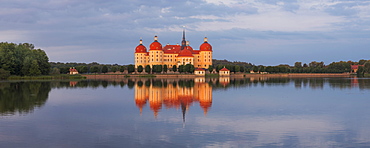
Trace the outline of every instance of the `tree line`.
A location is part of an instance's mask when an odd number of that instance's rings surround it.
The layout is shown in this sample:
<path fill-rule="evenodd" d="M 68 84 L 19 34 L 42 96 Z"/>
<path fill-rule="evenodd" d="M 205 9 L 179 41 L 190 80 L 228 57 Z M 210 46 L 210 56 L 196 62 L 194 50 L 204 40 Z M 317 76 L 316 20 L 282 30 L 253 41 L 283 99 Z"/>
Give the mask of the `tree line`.
<path fill-rule="evenodd" d="M 25 43 L 16 44 L 14 43 L 0 42 L 0 79 L 11 75 L 30 76 L 45 75 L 49 74 L 50 69 L 49 58 L 43 50 L 39 49 L 35 49 L 33 44 Z"/>

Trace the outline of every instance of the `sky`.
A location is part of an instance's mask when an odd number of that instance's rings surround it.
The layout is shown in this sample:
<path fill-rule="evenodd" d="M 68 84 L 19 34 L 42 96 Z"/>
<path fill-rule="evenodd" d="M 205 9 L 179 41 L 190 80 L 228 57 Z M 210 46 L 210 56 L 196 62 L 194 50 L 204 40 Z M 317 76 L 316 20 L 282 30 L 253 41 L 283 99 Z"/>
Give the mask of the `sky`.
<path fill-rule="evenodd" d="M 194 49 L 199 49 L 204 37 L 208 37 L 208 42 L 213 46 L 213 59 L 248 62 L 257 65 L 272 65 L 287 64 L 292 65 L 296 62 L 308 63 L 314 61 L 323 62 L 327 65 L 335 61 L 358 61 L 362 59 L 370 60 L 370 0 L 231 0 L 111 0 L 34 0 L 30 1 L 20 0 L 1 0 L 0 11 L 0 42 L 31 43 L 46 52 L 51 62 L 78 62 L 87 63 L 96 62 L 104 64 L 134 64 L 134 51 L 141 38 L 148 50 L 156 34 L 161 45 L 181 43 L 183 26 L 186 30 L 186 38 Z"/>

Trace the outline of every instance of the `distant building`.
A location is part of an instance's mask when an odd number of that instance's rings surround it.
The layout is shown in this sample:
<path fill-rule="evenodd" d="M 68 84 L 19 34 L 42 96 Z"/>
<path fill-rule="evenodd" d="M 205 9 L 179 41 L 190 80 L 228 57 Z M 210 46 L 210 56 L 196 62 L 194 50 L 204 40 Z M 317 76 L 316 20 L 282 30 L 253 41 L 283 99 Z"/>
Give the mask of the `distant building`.
<path fill-rule="evenodd" d="M 194 74 L 197 76 L 205 76 L 206 71 L 204 71 L 206 70 L 202 68 L 198 68 L 194 70 Z"/>
<path fill-rule="evenodd" d="M 365 65 L 351 65 L 351 73 L 357 73 L 358 69 L 359 66 L 363 66 Z"/>
<path fill-rule="evenodd" d="M 80 73 L 76 70 L 78 69 L 75 69 L 74 67 L 69 69 L 69 74 L 74 75 L 74 74 L 78 74 Z"/>
<path fill-rule="evenodd" d="M 135 69 L 140 65 L 144 67 L 148 64 L 151 68 L 154 65 L 167 65 L 170 70 L 175 64 L 178 68 L 181 65 L 192 64 L 196 68 L 203 68 L 208 69 L 209 65 L 212 65 L 212 46 L 208 42 L 207 36 L 204 39 L 204 43 L 200 44 L 199 50 L 195 50 L 190 46 L 188 41 L 185 40 L 185 31 L 184 29 L 181 45 L 172 45 L 168 44 L 162 48 L 162 44 L 158 40 L 157 36 L 154 37 L 154 41 L 149 45 L 149 52 L 143 44 L 140 38 L 140 43 L 135 49 Z"/>
<path fill-rule="evenodd" d="M 219 75 L 222 76 L 230 76 L 230 70 L 228 70 L 228 69 L 224 67 L 225 68 L 220 69 L 219 71 Z"/>

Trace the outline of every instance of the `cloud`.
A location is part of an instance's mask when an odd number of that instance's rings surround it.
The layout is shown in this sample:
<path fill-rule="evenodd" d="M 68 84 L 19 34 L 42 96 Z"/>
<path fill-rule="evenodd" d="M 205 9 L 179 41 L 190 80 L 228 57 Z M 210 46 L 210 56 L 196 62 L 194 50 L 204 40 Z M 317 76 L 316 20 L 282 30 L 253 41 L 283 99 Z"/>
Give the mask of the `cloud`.
<path fill-rule="evenodd" d="M 264 41 L 282 39 L 294 44 L 300 42 L 302 46 L 324 38 L 339 42 L 356 38 L 369 39 L 368 33 L 370 29 L 370 2 L 355 0 L 350 1 L 318 0 L 307 1 L 297 0 L 280 1 L 276 0 L 240 0 L 222 1 L 218 0 L 160 1 L 141 1 L 129 0 L 121 1 L 117 0 L 105 1 L 101 0 L 83 1 L 63 0 L 59 1 L 43 0 L 33 1 L 5 0 L 0 7 L 0 23 L 2 24 L 0 37 L 1 41 L 16 42 L 30 42 L 40 47 L 50 47 L 64 49 L 65 53 L 80 51 L 93 47 L 95 49 L 102 48 L 97 54 L 101 54 L 108 48 L 112 56 L 123 51 L 121 59 L 112 59 L 104 61 L 115 63 L 133 63 L 133 50 L 137 44 L 139 38 L 143 37 L 144 41 L 148 45 L 156 33 L 162 42 L 174 44 L 179 42 L 183 25 L 186 25 L 187 37 L 196 47 L 206 34 L 215 48 L 215 58 L 222 59 L 225 53 L 223 48 L 232 47 L 237 51 L 242 49 L 250 44 L 255 44 L 254 50 L 263 51 L 265 45 L 250 42 L 256 40 L 267 40 Z M 94 56 L 81 58 L 81 62 L 94 60 Z M 71 59 L 68 57 L 59 57 L 66 61 Z M 288 46 L 276 46 L 280 50 Z M 244 54 L 244 56 L 262 56 L 256 55 Z M 242 56 L 233 54 L 229 57 L 232 61 L 232 56 Z M 337 53 L 339 57 L 347 55 Z M 283 49 L 290 52 L 294 50 Z M 62 48 L 66 46 L 72 48 Z M 54 49 L 45 49 L 46 51 Z M 271 63 L 267 61 L 263 63 Z"/>

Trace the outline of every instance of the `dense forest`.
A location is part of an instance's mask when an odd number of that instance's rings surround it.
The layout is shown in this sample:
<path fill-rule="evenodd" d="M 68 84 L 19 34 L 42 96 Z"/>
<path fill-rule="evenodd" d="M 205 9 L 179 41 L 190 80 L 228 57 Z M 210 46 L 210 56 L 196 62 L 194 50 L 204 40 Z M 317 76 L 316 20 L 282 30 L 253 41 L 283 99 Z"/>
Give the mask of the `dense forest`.
<path fill-rule="evenodd" d="M 79 63 L 71 62 L 67 63 L 57 62 L 49 62 L 49 59 L 44 51 L 40 49 L 35 49 L 33 44 L 25 43 L 16 44 L 14 43 L 0 42 L 0 79 L 4 79 L 11 75 L 22 76 L 33 76 L 44 75 L 65 74 L 69 73 L 69 69 L 73 67 L 77 69 L 81 73 L 112 73 L 121 72 L 130 73 L 134 72 L 143 73 L 164 73 L 168 72 L 189 73 L 193 73 L 195 69 L 192 64 L 176 66 L 170 68 L 165 65 L 154 65 L 153 67 L 147 66 L 139 66 L 136 70 L 133 64 L 128 65 L 108 64 L 100 64 L 96 62 L 88 63 Z M 359 60 L 358 62 L 346 61 L 333 62 L 327 65 L 323 62 L 313 61 L 309 63 L 295 62 L 293 66 L 283 64 L 276 66 L 255 65 L 251 63 L 236 61 L 232 62 L 227 60 L 219 60 L 213 59 L 213 65 L 210 65 L 208 71 L 213 72 L 217 72 L 224 67 L 225 67 L 235 74 L 239 72 L 244 73 L 338 73 L 351 72 L 351 65 L 360 65 L 358 68 L 357 74 L 362 75 L 365 73 L 370 73 L 370 60 Z"/>
<path fill-rule="evenodd" d="M 273 66 L 255 65 L 250 63 L 240 62 L 232 62 L 225 60 L 213 60 L 212 70 L 214 67 L 217 72 L 222 68 L 225 67 L 232 72 L 250 72 L 259 73 L 263 72 L 270 73 L 338 73 L 351 72 L 351 65 L 359 65 L 357 73 L 363 75 L 365 72 L 370 73 L 370 60 L 364 60 L 362 59 L 357 62 L 349 61 L 345 61 L 333 62 L 328 65 L 322 62 L 313 61 L 309 63 L 295 62 L 293 66 L 282 64 L 277 66 Z"/>
<path fill-rule="evenodd" d="M 49 60 L 46 54 L 43 50 L 39 49 L 35 49 L 33 44 L 25 43 L 17 44 L 4 42 L 0 42 L 0 78 L 6 77 L 10 75 L 30 76 L 43 75 L 48 75 L 50 70 Z"/>

